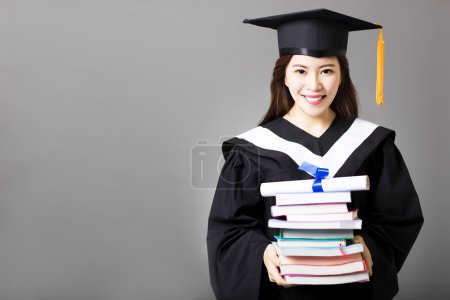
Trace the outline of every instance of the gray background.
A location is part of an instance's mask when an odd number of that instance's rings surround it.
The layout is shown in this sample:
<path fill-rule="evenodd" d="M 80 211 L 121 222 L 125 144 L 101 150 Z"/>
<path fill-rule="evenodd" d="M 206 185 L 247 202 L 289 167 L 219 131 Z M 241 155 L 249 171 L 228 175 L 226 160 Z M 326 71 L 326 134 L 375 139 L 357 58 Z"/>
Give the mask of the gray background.
<path fill-rule="evenodd" d="M 362 117 L 396 130 L 398 145 L 403 154 L 422 201 L 425 225 L 400 275 L 401 290 L 397 299 L 443 299 L 450 295 L 447 275 L 450 265 L 447 253 L 450 243 L 448 230 L 450 151 L 448 120 L 450 113 L 448 94 L 450 81 L 450 3 L 443 1 L 237 1 L 150 1 L 128 0 L 52 1 L 0 0 L 0 300 L 100 299 L 214 299 L 209 283 L 205 240 L 207 220 L 213 194 L 212 189 L 196 189 L 191 185 L 198 177 L 196 164 L 191 169 L 191 157 L 198 154 L 197 140 L 209 140 L 207 154 L 217 155 L 217 143 L 224 137 L 237 134 L 254 127 L 268 106 L 270 77 L 277 53 L 275 32 L 240 23 L 245 18 L 324 7 L 383 24 L 386 44 L 385 105 L 378 109 L 374 102 L 376 31 L 351 33 L 348 55 L 353 79 L 359 91 Z M 208 163 L 204 173 L 215 183 L 218 174 Z"/>

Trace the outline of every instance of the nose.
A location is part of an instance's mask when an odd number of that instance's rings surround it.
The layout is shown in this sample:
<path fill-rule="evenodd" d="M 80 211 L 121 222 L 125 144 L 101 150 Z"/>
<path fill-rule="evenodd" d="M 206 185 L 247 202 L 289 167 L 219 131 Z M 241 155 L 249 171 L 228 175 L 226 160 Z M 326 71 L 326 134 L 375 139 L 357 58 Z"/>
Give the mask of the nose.
<path fill-rule="evenodd" d="M 318 74 L 310 74 L 309 78 L 308 79 L 308 88 L 313 91 L 319 90 L 321 86 L 320 77 Z"/>

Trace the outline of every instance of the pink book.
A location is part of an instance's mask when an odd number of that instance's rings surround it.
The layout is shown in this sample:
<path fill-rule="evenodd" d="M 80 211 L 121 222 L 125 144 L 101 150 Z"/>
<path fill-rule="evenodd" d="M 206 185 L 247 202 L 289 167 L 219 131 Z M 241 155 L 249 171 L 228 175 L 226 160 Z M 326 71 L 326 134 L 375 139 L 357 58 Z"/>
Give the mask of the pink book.
<path fill-rule="evenodd" d="M 348 212 L 347 203 L 327 203 L 325 204 L 310 204 L 296 205 L 274 206 L 271 207 L 271 212 L 273 217 L 283 216 L 291 214 L 311 214 L 334 213 L 341 213 Z"/>
<path fill-rule="evenodd" d="M 300 275 L 285 275 L 284 277 L 287 283 L 291 284 L 312 285 L 322 285 L 341 284 L 353 282 L 362 282 L 369 281 L 368 271 L 361 271 L 363 272 L 358 272 L 347 274 L 336 275 L 322 276 L 314 276 L 308 275 L 304 276 Z"/>
<path fill-rule="evenodd" d="M 288 221 L 301 222 L 320 222 L 343 221 L 348 221 L 353 220 L 357 218 L 357 210 L 352 210 L 352 211 L 340 213 L 331 213 L 309 214 L 290 214 L 286 215 L 286 220 Z"/>
<path fill-rule="evenodd" d="M 325 257 L 321 256 L 284 256 L 280 253 L 278 247 L 277 250 L 281 265 L 293 265 L 297 264 L 310 265 L 318 265 L 316 266 L 325 265 L 332 265 L 348 263 L 356 261 L 361 261 L 362 257 L 361 253 L 357 253 L 351 254 L 344 256 L 343 255 L 337 256 L 329 256 Z"/>
<path fill-rule="evenodd" d="M 361 259 L 356 261 L 344 263 L 328 265 L 318 265 L 298 264 L 280 265 L 280 275 L 316 275 L 320 276 L 327 275 L 333 275 L 348 274 L 357 272 L 361 272 L 366 270 L 366 266 L 365 262 Z"/>

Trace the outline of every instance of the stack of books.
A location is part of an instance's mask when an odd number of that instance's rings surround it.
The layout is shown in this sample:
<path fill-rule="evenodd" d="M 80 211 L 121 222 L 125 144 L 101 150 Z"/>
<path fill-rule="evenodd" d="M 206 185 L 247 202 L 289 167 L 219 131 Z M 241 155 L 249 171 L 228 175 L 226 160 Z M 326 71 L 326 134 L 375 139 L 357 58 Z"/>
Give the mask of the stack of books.
<path fill-rule="evenodd" d="M 369 277 L 365 263 L 361 255 L 363 248 L 361 244 L 351 242 L 354 237 L 353 229 L 361 229 L 362 222 L 357 216 L 357 211 L 349 211 L 346 204 L 351 202 L 351 191 L 369 189 L 369 184 L 367 176 L 358 176 L 356 177 L 345 177 L 347 181 L 354 184 L 355 180 L 360 180 L 361 184 L 357 186 L 346 184 L 342 177 L 327 179 L 327 188 L 323 188 L 324 192 L 313 192 L 310 185 L 303 183 L 311 180 L 282 182 L 263 183 L 261 187 L 262 196 L 275 196 L 276 205 L 272 207 L 271 212 L 274 218 L 269 220 L 268 227 L 280 229 L 280 234 L 276 238 L 276 245 L 281 264 L 279 270 L 289 284 L 339 284 L 368 281 Z M 337 187 L 333 185 L 338 178 L 340 182 Z"/>

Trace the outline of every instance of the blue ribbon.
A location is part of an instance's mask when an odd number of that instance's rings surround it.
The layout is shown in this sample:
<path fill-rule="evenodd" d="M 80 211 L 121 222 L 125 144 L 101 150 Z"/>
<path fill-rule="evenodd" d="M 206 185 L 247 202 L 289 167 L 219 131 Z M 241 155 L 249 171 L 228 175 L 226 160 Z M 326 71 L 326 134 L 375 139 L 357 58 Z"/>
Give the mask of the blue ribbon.
<path fill-rule="evenodd" d="M 324 192 L 323 190 L 321 181 L 329 175 L 329 169 L 325 168 L 320 168 L 314 165 L 304 161 L 301 166 L 297 167 L 299 169 L 306 172 L 312 176 L 315 177 L 312 188 L 314 193 L 315 192 Z"/>

